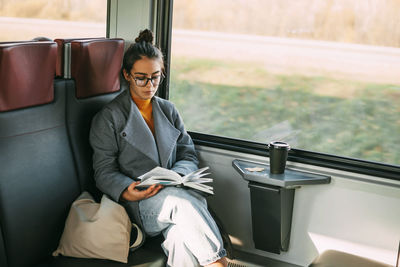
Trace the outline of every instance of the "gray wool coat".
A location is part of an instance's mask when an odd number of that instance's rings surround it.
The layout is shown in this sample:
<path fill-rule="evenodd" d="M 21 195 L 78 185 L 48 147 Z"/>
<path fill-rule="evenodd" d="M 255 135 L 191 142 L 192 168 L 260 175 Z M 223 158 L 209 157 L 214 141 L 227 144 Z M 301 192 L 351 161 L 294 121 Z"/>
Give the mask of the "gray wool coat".
<path fill-rule="evenodd" d="M 125 90 L 98 113 L 93 119 L 90 132 L 90 142 L 94 152 L 93 157 L 94 177 L 98 188 L 104 193 L 108 195 L 115 201 L 123 204 L 132 220 L 142 225 L 139 214 L 138 202 L 129 202 L 121 201 L 120 197 L 123 191 L 139 176 L 158 166 L 170 169 L 183 175 L 190 173 L 198 168 L 198 161 L 193 142 L 185 130 L 183 122 L 175 106 L 170 102 L 155 96 L 152 100 L 153 115 L 155 131 L 154 136 L 145 122 L 138 108 L 131 98 L 130 91 Z"/>

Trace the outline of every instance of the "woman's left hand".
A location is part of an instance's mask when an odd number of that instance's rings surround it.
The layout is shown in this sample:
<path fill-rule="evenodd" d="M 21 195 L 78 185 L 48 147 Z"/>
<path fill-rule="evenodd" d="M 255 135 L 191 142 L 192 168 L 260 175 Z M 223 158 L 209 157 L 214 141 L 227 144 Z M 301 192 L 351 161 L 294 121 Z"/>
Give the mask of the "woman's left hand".
<path fill-rule="evenodd" d="M 128 188 L 124 190 L 121 196 L 124 200 L 129 201 L 138 201 L 149 198 L 153 196 L 159 192 L 163 187 L 162 185 L 156 184 L 152 185 L 146 189 L 144 190 L 140 190 L 136 189 L 135 186 L 141 182 L 139 181 L 135 182 L 134 182 L 128 186 Z"/>

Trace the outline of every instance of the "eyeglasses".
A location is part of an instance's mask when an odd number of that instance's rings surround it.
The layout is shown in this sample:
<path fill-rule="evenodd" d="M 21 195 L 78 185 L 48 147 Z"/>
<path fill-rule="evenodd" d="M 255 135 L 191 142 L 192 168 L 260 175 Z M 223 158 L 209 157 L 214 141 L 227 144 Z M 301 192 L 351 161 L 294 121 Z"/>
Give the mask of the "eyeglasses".
<path fill-rule="evenodd" d="M 153 86 L 156 87 L 163 81 L 163 75 L 158 75 L 150 78 L 144 77 L 137 77 L 131 76 L 134 78 L 135 82 L 138 87 L 143 87 L 147 86 L 148 82 L 150 81 Z"/>

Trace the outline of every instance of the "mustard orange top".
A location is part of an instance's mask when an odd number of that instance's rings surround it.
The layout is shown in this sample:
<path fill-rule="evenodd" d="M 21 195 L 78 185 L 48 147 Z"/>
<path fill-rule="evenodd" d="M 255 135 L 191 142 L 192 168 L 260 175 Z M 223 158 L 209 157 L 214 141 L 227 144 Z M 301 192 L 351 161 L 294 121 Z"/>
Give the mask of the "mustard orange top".
<path fill-rule="evenodd" d="M 140 99 L 132 96 L 132 99 L 136 104 L 140 112 L 146 123 L 150 129 L 154 136 L 155 133 L 154 128 L 154 123 L 152 111 L 152 106 L 151 99 L 145 100 Z"/>

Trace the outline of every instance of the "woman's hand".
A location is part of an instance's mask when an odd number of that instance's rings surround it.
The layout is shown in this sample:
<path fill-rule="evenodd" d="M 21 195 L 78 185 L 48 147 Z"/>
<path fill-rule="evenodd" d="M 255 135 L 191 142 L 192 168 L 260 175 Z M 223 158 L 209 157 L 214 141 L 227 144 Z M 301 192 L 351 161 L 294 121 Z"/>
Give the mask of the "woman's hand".
<path fill-rule="evenodd" d="M 153 196 L 159 192 L 159 190 L 163 188 L 163 187 L 164 186 L 155 184 L 151 186 L 144 190 L 140 190 L 136 189 L 136 185 L 140 183 L 140 180 L 129 185 L 127 189 L 125 189 L 121 195 L 122 198 L 127 201 L 139 201 Z"/>

